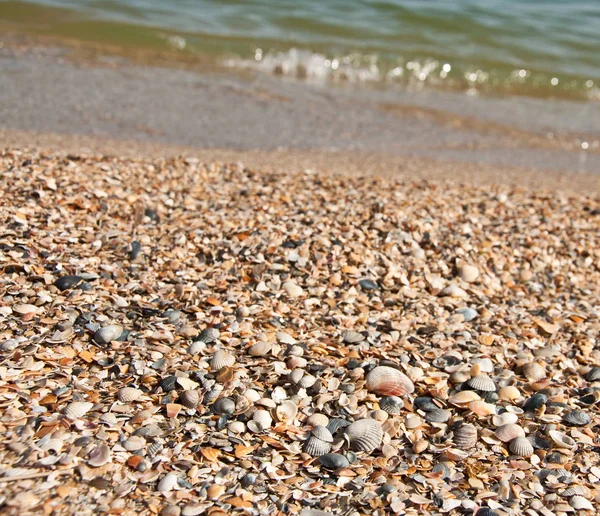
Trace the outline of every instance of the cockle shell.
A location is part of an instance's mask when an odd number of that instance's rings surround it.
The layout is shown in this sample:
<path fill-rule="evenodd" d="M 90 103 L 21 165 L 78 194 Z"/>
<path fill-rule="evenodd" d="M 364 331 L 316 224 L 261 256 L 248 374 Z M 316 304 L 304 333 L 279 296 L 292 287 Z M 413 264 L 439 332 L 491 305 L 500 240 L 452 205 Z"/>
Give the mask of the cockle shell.
<path fill-rule="evenodd" d="M 177 475 L 173 473 L 169 473 L 162 478 L 159 482 L 157 486 L 157 490 L 162 493 L 166 493 L 171 491 L 177 486 L 178 482 Z"/>
<path fill-rule="evenodd" d="M 206 508 L 205 504 L 197 502 L 193 502 L 186 504 L 183 508 L 181 512 L 181 516 L 198 516 L 206 512 Z"/>
<path fill-rule="evenodd" d="M 218 349 L 214 354 L 210 362 L 211 370 L 218 371 L 226 367 L 232 366 L 235 362 L 235 357 L 227 351 L 223 349 Z"/>
<path fill-rule="evenodd" d="M 247 423 L 247 427 L 254 432 L 260 432 L 270 427 L 273 421 L 271 416 L 267 410 L 259 409 L 254 412 L 252 416 L 252 420 Z"/>
<path fill-rule="evenodd" d="M 294 420 L 298 412 L 298 406 L 293 401 L 289 400 L 285 400 L 280 403 L 277 407 L 275 411 L 276 416 L 279 422 L 289 422 Z"/>
<path fill-rule="evenodd" d="M 382 410 L 391 415 L 399 415 L 404 407 L 404 402 L 400 397 L 394 396 L 386 396 L 380 400 L 379 405 Z"/>
<path fill-rule="evenodd" d="M 333 436 L 327 427 L 323 426 L 316 426 L 312 429 L 311 434 L 321 440 L 329 443 L 333 442 Z"/>
<path fill-rule="evenodd" d="M 377 448 L 381 444 L 383 437 L 383 430 L 380 424 L 376 421 L 372 419 L 362 419 L 357 421 L 356 421 L 345 428 L 344 435 L 348 442 L 351 449 L 358 451 L 371 452 Z"/>
<path fill-rule="evenodd" d="M 477 442 L 478 434 L 477 430 L 475 426 L 471 424 L 464 424 L 454 430 L 454 443 L 459 449 L 466 450 L 470 449 L 476 446 Z"/>
<path fill-rule="evenodd" d="M 64 411 L 65 415 L 71 419 L 77 419 L 82 417 L 93 408 L 94 404 L 90 402 L 72 402 L 68 404 Z"/>
<path fill-rule="evenodd" d="M 546 377 L 546 372 L 544 367 L 540 364 L 536 362 L 528 362 L 522 366 L 523 374 L 529 382 L 536 382 Z"/>
<path fill-rule="evenodd" d="M 223 397 L 225 398 L 220 398 L 215 401 L 212 406 L 212 411 L 217 414 L 225 414 L 229 415 L 234 413 L 236 407 L 235 403 L 233 399 L 228 397 Z"/>
<path fill-rule="evenodd" d="M 568 412 L 563 415 L 563 420 L 566 424 L 574 426 L 585 426 L 591 422 L 591 417 L 586 412 L 578 410 L 573 410 Z"/>
<path fill-rule="evenodd" d="M 444 423 L 448 421 L 451 416 L 451 411 L 439 408 L 436 408 L 427 412 L 425 415 L 425 421 L 432 423 Z"/>
<path fill-rule="evenodd" d="M 342 338 L 344 342 L 345 343 L 349 344 L 353 344 L 361 342 L 365 340 L 365 336 L 361 333 L 351 330 L 347 330 L 342 333 Z"/>
<path fill-rule="evenodd" d="M 200 402 L 200 393 L 196 390 L 186 390 L 181 393 L 179 399 L 180 403 L 185 407 L 191 409 L 196 407 Z"/>
<path fill-rule="evenodd" d="M 272 343 L 265 341 L 261 341 L 256 343 L 248 348 L 248 355 L 256 357 L 261 357 L 265 356 L 270 352 L 272 348 Z"/>
<path fill-rule="evenodd" d="M 218 329 L 210 327 L 211 328 L 206 328 L 202 330 L 199 334 L 194 340 L 196 341 L 200 341 L 206 344 L 210 344 L 214 342 L 220 338 L 220 332 Z"/>
<path fill-rule="evenodd" d="M 513 439 L 509 444 L 509 450 L 514 454 L 521 457 L 529 457 L 533 454 L 534 450 L 533 446 L 530 441 L 525 437 L 521 436 Z"/>
<path fill-rule="evenodd" d="M 312 434 L 304 443 L 304 451 L 311 456 L 316 457 L 324 455 L 328 453 L 331 449 L 331 443 L 323 440 Z"/>
<path fill-rule="evenodd" d="M 306 424 L 313 426 L 327 426 L 329 422 L 329 418 L 326 415 L 318 413 L 316 413 L 309 416 L 306 420 Z"/>
<path fill-rule="evenodd" d="M 122 442 L 122 446 L 125 450 L 130 451 L 137 451 L 143 449 L 146 443 L 145 439 L 143 437 L 134 435 L 130 437 L 126 440 Z"/>
<path fill-rule="evenodd" d="M 402 372 L 394 368 L 386 366 L 378 366 L 369 372 L 366 378 L 366 386 L 368 391 L 385 396 L 403 396 L 414 392 L 414 386 L 411 380 Z"/>
<path fill-rule="evenodd" d="M 143 395 L 142 391 L 136 388 L 132 387 L 124 387 L 118 390 L 117 396 L 119 400 L 124 403 L 127 403 L 135 401 Z"/>
<path fill-rule="evenodd" d="M 518 437 L 525 437 L 525 432 L 522 427 L 516 424 L 512 424 L 508 423 L 499 427 L 494 431 L 495 435 L 500 441 L 505 442 L 509 442 L 513 440 Z"/>
<path fill-rule="evenodd" d="M 470 379 L 467 383 L 468 386 L 477 391 L 488 392 L 492 392 L 496 391 L 496 386 L 493 380 L 488 376 L 484 374 L 480 374 Z"/>

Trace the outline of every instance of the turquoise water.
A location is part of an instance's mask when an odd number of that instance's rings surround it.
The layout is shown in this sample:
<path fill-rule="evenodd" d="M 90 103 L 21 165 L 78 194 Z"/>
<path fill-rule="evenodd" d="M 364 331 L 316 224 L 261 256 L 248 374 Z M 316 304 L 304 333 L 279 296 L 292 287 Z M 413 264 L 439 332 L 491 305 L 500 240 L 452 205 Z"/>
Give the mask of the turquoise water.
<path fill-rule="evenodd" d="M 359 82 L 399 82 L 415 86 L 432 84 L 477 91 L 550 95 L 570 95 L 597 98 L 600 81 L 600 0 L 422 0 L 167 0 L 42 0 L 35 4 L 64 9 L 50 24 L 54 32 L 90 38 L 97 29 L 105 40 L 113 35 L 115 44 L 130 42 L 123 32 L 137 33 L 139 44 L 159 46 L 187 54 L 209 54 L 228 66 L 249 68 L 314 80 L 339 80 Z M 26 4 L 0 1 L 0 15 L 17 10 Z"/>

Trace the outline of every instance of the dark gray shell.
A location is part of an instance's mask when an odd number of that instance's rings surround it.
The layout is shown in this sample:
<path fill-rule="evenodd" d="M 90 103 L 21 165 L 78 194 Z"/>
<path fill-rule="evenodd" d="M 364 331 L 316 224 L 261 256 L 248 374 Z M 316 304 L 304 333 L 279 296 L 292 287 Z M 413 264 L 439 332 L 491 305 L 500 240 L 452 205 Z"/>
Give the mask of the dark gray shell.
<path fill-rule="evenodd" d="M 536 393 L 529 398 L 524 402 L 522 407 L 524 411 L 529 411 L 536 410 L 540 408 L 547 403 L 548 398 L 545 394 L 541 393 Z"/>
<path fill-rule="evenodd" d="M 380 408 L 386 412 L 391 415 L 399 415 L 404 407 L 404 402 L 400 397 L 394 396 L 388 396 L 381 399 L 379 403 Z"/>
<path fill-rule="evenodd" d="M 349 467 L 350 463 L 347 458 L 343 455 L 338 453 L 326 453 L 328 454 L 321 455 L 318 460 L 321 466 L 326 469 L 333 470 Z"/>
<path fill-rule="evenodd" d="M 588 413 L 578 410 L 574 410 L 566 413 L 563 417 L 563 421 L 567 424 L 574 426 L 585 426 L 591 422 L 591 418 Z"/>
<path fill-rule="evenodd" d="M 214 342 L 220 338 L 220 331 L 215 328 L 204 328 L 194 340 L 203 342 L 207 344 Z"/>
<path fill-rule="evenodd" d="M 234 400 L 231 398 L 226 397 L 224 398 L 218 398 L 212 406 L 212 411 L 217 414 L 223 414 L 230 415 L 234 413 L 236 408 Z"/>
<path fill-rule="evenodd" d="M 448 410 L 437 408 L 426 413 L 425 418 L 426 421 L 432 423 L 444 423 L 448 421 L 451 416 L 451 412 Z"/>
<path fill-rule="evenodd" d="M 593 367 L 586 375 L 586 380 L 590 382 L 599 381 L 600 381 L 600 367 Z"/>

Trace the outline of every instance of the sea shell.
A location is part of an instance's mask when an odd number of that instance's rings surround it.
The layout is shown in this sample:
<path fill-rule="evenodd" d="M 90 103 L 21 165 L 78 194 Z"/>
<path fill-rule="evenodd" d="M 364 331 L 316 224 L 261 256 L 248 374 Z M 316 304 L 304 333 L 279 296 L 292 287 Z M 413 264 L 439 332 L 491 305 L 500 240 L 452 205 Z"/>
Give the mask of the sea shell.
<path fill-rule="evenodd" d="M 275 411 L 276 416 L 279 422 L 289 422 L 294 420 L 298 412 L 298 406 L 292 400 L 286 400 L 281 402 L 277 407 Z"/>
<path fill-rule="evenodd" d="M 126 450 L 131 452 L 136 451 L 143 449 L 146 443 L 145 439 L 143 437 L 134 435 L 130 437 L 122 443 L 122 447 Z"/>
<path fill-rule="evenodd" d="M 216 400 L 213 404 L 211 408 L 214 413 L 219 414 L 225 414 L 229 415 L 235 413 L 236 405 L 233 399 L 228 397 L 223 397 L 225 398 L 220 398 Z"/>
<path fill-rule="evenodd" d="M 599 381 L 600 379 L 600 367 L 593 367 L 586 375 L 586 379 L 588 382 L 592 382 Z"/>
<path fill-rule="evenodd" d="M 349 444 L 350 448 L 356 451 L 363 451 L 368 453 L 374 450 L 381 444 L 383 437 L 383 431 L 381 425 L 376 421 L 372 419 L 363 419 L 356 421 L 344 429 L 344 434 Z"/>
<path fill-rule="evenodd" d="M 106 444 L 100 444 L 93 449 L 89 454 L 87 464 L 92 467 L 101 467 L 109 461 L 110 457 L 110 450 Z"/>
<path fill-rule="evenodd" d="M 400 371 L 394 368 L 386 366 L 378 366 L 369 372 L 366 378 L 366 386 L 368 391 L 385 396 L 403 396 L 414 392 L 414 386 L 411 380 L 404 374 Z"/>
<path fill-rule="evenodd" d="M 117 393 L 117 397 L 121 402 L 125 403 L 129 403 L 135 401 L 143 395 L 142 391 L 136 388 L 132 387 L 122 387 Z"/>
<path fill-rule="evenodd" d="M 546 373 L 545 369 L 542 365 L 537 362 L 528 362 L 522 366 L 523 374 L 529 382 L 536 382 L 546 377 Z"/>
<path fill-rule="evenodd" d="M 576 495 L 571 497 L 568 504 L 576 510 L 584 510 L 593 511 L 595 508 L 593 504 L 588 500 L 582 496 Z"/>
<path fill-rule="evenodd" d="M 98 344 L 105 345 L 120 338 L 123 332 L 123 327 L 118 324 L 112 324 L 103 327 L 99 329 L 95 332 L 93 336 L 93 340 Z"/>
<path fill-rule="evenodd" d="M 475 414 L 479 416 L 485 417 L 496 413 L 496 406 L 492 404 L 486 402 L 482 400 L 478 401 L 475 401 L 468 404 L 468 408 Z"/>
<path fill-rule="evenodd" d="M 464 281 L 470 283 L 475 282 L 479 275 L 479 270 L 474 265 L 466 264 L 459 268 L 459 277 Z"/>
<path fill-rule="evenodd" d="M 200 394 L 197 390 L 185 390 L 180 394 L 179 401 L 183 406 L 190 409 L 195 408 L 199 404 L 201 399 Z"/>
<path fill-rule="evenodd" d="M 288 296 L 292 298 L 296 298 L 302 296 L 303 294 L 303 290 L 300 286 L 295 283 L 291 281 L 286 281 L 288 282 L 283 283 L 281 287 L 288 295 Z"/>
<path fill-rule="evenodd" d="M 205 504 L 197 502 L 193 502 L 186 504 L 183 508 L 181 512 L 181 516 L 198 516 L 206 512 L 206 508 Z"/>
<path fill-rule="evenodd" d="M 54 281 L 54 285 L 61 291 L 73 288 L 83 281 L 85 281 L 83 277 L 75 275 L 67 275 L 59 278 Z"/>
<path fill-rule="evenodd" d="M 365 340 L 365 336 L 361 333 L 351 330 L 347 330 L 342 333 L 342 338 L 344 343 L 351 344 L 355 344 L 361 342 Z"/>
<path fill-rule="evenodd" d="M 499 427 L 510 424 L 514 424 L 518 422 L 518 415 L 511 412 L 504 412 L 504 413 L 493 416 L 491 421 L 494 426 Z"/>
<path fill-rule="evenodd" d="M 481 400 L 481 396 L 475 391 L 471 390 L 466 390 L 464 391 L 460 391 L 452 395 L 448 399 L 448 403 L 459 406 L 475 401 Z"/>
<path fill-rule="evenodd" d="M 444 423 L 448 421 L 451 416 L 451 411 L 439 408 L 430 411 L 426 413 L 425 418 L 426 421 L 432 423 Z"/>
<path fill-rule="evenodd" d="M 505 401 L 513 401 L 521 397 L 521 394 L 518 388 L 514 386 L 505 386 L 498 391 L 499 399 Z"/>
<path fill-rule="evenodd" d="M 540 408 L 547 403 L 548 399 L 546 395 L 542 393 L 536 393 L 526 400 L 525 401 L 522 406 L 523 410 L 528 411 L 536 410 Z"/>
<path fill-rule="evenodd" d="M 317 380 L 314 376 L 308 373 L 302 369 L 296 369 L 291 372 L 289 377 L 291 382 L 297 385 L 302 388 L 309 388 L 315 384 Z"/>
<path fill-rule="evenodd" d="M 572 485 L 562 490 L 559 494 L 563 497 L 579 496 L 588 497 L 589 495 L 589 490 L 585 486 L 581 485 Z"/>
<path fill-rule="evenodd" d="M 568 436 L 560 432 L 555 430 L 548 431 L 548 435 L 557 446 L 558 448 L 571 449 L 575 448 L 577 444 L 575 440 Z"/>
<path fill-rule="evenodd" d="M 454 443 L 459 449 L 466 450 L 470 449 L 476 446 L 478 437 L 478 433 L 476 427 L 471 424 L 463 424 L 454 430 Z"/>
<path fill-rule="evenodd" d="M 382 410 L 391 415 L 399 415 L 404 407 L 404 402 L 400 397 L 394 396 L 386 396 L 380 400 L 379 405 Z"/>
<path fill-rule="evenodd" d="M 513 440 L 518 437 L 525 437 L 525 432 L 523 428 L 516 424 L 506 424 L 497 428 L 494 433 L 497 438 L 503 442 L 509 442 Z"/>
<path fill-rule="evenodd" d="M 321 426 L 316 426 L 312 429 L 311 434 L 321 440 L 329 443 L 333 442 L 333 436 L 327 427 Z"/>
<path fill-rule="evenodd" d="M 226 367 L 232 366 L 235 362 L 235 357 L 227 351 L 223 349 L 218 349 L 214 354 L 210 362 L 211 370 L 218 371 Z"/>
<path fill-rule="evenodd" d="M 480 374 L 468 380 L 467 385 L 471 388 L 477 391 L 490 392 L 496 391 L 496 386 L 493 380 L 488 376 L 484 374 Z"/>
<path fill-rule="evenodd" d="M 417 409 L 422 410 L 427 412 L 438 409 L 440 407 L 434 402 L 433 398 L 426 396 L 416 397 L 413 404 Z"/>
<path fill-rule="evenodd" d="M 254 431 L 262 431 L 268 428 L 272 425 L 273 420 L 270 414 L 267 410 L 259 409 L 254 412 L 252 416 L 252 421 L 248 423 L 248 427 L 252 429 L 255 428 L 259 430 L 252 430 Z M 250 423 L 254 423 L 254 425 L 250 425 Z"/>
<path fill-rule="evenodd" d="M 329 422 L 329 418 L 326 415 L 318 413 L 315 413 L 308 417 L 305 422 L 309 425 L 316 426 L 327 426 Z"/>
<path fill-rule="evenodd" d="M 210 327 L 211 328 L 206 328 L 202 330 L 199 334 L 194 340 L 196 341 L 200 341 L 206 344 L 210 344 L 214 342 L 220 338 L 220 332 L 218 329 Z"/>
<path fill-rule="evenodd" d="M 568 412 L 563 415 L 563 420 L 566 424 L 574 426 L 585 426 L 591 422 L 591 418 L 588 413 L 578 410 L 573 410 Z"/>
<path fill-rule="evenodd" d="M 513 439 L 509 444 L 509 450 L 514 454 L 521 457 L 530 457 L 534 452 L 533 446 L 530 441 L 525 437 L 521 436 Z"/>
<path fill-rule="evenodd" d="M 304 452 L 312 456 L 317 457 L 328 453 L 331 449 L 331 443 L 324 441 L 313 435 L 312 435 L 304 442 Z"/>
<path fill-rule="evenodd" d="M 433 467 L 431 471 L 434 473 L 441 473 L 441 478 L 444 479 L 448 479 L 450 478 L 452 474 L 452 470 L 450 468 L 446 463 L 442 462 L 438 463 Z"/>
<path fill-rule="evenodd" d="M 261 357 L 265 356 L 270 352 L 272 348 L 272 344 L 267 341 L 261 341 L 256 343 L 248 348 L 248 355 L 256 357 Z"/>
<path fill-rule="evenodd" d="M 162 493 L 166 493 L 171 491 L 177 486 L 178 482 L 177 475 L 173 473 L 169 473 L 162 478 L 159 482 L 157 486 L 157 490 Z"/>
<path fill-rule="evenodd" d="M 326 469 L 332 470 L 336 470 L 341 468 L 345 468 L 350 466 L 350 462 L 344 455 L 337 453 L 329 453 L 322 455 L 318 458 L 320 465 Z"/>
<path fill-rule="evenodd" d="M 545 462 L 549 464 L 566 464 L 570 459 L 569 457 L 559 452 L 552 452 L 547 454 L 544 458 Z"/>
<path fill-rule="evenodd" d="M 67 405 L 64 411 L 65 415 L 71 419 L 77 419 L 82 417 L 93 408 L 94 404 L 90 402 L 72 402 Z"/>
<path fill-rule="evenodd" d="M 298 356 L 291 356 L 287 359 L 286 363 L 287 367 L 292 370 L 297 369 L 301 369 L 307 366 L 308 365 L 308 361 L 304 357 Z"/>
<path fill-rule="evenodd" d="M 328 429 L 332 434 L 333 435 L 335 435 L 338 430 L 348 427 L 350 424 L 348 421 L 342 418 L 334 418 L 329 421 L 330 422 L 326 425 Z"/>
<path fill-rule="evenodd" d="M 386 411 L 379 409 L 380 410 L 375 410 L 370 413 L 369 416 L 370 417 L 380 423 L 384 423 L 389 417 L 389 415 Z"/>

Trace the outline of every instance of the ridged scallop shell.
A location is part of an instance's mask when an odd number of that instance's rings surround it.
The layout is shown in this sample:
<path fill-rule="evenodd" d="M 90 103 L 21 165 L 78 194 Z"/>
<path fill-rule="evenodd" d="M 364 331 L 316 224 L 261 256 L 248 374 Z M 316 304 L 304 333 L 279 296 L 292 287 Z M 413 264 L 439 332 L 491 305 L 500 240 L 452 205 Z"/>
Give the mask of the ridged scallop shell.
<path fill-rule="evenodd" d="M 132 387 L 124 387 L 118 390 L 117 397 L 122 403 L 127 403 L 135 401 L 143 395 L 142 391 L 136 388 Z"/>
<path fill-rule="evenodd" d="M 573 410 L 568 412 L 563 415 L 563 420 L 566 424 L 574 426 L 585 426 L 591 422 L 591 417 L 586 412 L 578 410 Z"/>
<path fill-rule="evenodd" d="M 506 424 L 499 427 L 494 431 L 495 435 L 500 441 L 505 442 L 509 442 L 513 440 L 518 437 L 525 437 L 525 432 L 522 427 L 516 424 Z"/>
<path fill-rule="evenodd" d="M 492 392 L 496 391 L 496 387 L 495 383 L 492 378 L 484 374 L 480 374 L 470 379 L 467 383 L 469 387 L 477 391 L 488 392 Z"/>
<path fill-rule="evenodd" d="M 143 449 L 146 443 L 145 439 L 143 437 L 134 435 L 130 437 L 122 443 L 122 447 L 126 450 L 131 452 L 136 451 Z"/>
<path fill-rule="evenodd" d="M 311 435 L 312 435 L 321 440 L 329 443 L 333 442 L 333 436 L 327 427 L 323 426 L 316 426 L 311 430 Z"/>
<path fill-rule="evenodd" d="M 267 429 L 271 426 L 273 421 L 271 415 L 267 410 L 260 409 L 256 410 L 252 416 L 252 422 L 256 423 L 257 427 L 261 430 Z"/>
<path fill-rule="evenodd" d="M 93 408 L 94 404 L 90 402 L 70 402 L 65 409 L 64 413 L 68 417 L 72 419 L 77 419 L 82 417 Z"/>
<path fill-rule="evenodd" d="M 580 485 L 573 485 L 566 488 L 559 492 L 562 497 L 581 496 L 588 497 L 589 493 L 588 489 L 584 486 Z"/>
<path fill-rule="evenodd" d="M 200 394 L 197 390 L 186 390 L 181 393 L 179 399 L 180 403 L 185 407 L 189 409 L 195 408 L 199 404 L 201 399 Z"/>
<path fill-rule="evenodd" d="M 334 418 L 329 421 L 330 422 L 326 425 L 328 429 L 332 434 L 333 435 L 335 435 L 338 430 L 348 427 L 350 424 L 348 421 L 342 418 Z"/>
<path fill-rule="evenodd" d="M 471 424 L 464 424 L 454 430 L 454 443 L 459 449 L 466 450 L 470 449 L 476 446 L 478 437 L 478 433 L 476 427 Z"/>
<path fill-rule="evenodd" d="M 220 398 L 214 402 L 211 408 L 214 413 L 219 414 L 223 414 L 230 415 L 235 412 L 236 405 L 233 399 L 228 397 L 223 397 L 225 398 Z"/>
<path fill-rule="evenodd" d="M 378 366 L 369 372 L 366 378 L 366 386 L 368 391 L 385 396 L 403 396 L 414 392 L 414 386 L 412 381 L 404 374 L 400 371 L 394 368 L 386 366 Z"/>
<path fill-rule="evenodd" d="M 211 370 L 218 371 L 226 367 L 232 366 L 235 362 L 235 357 L 225 350 L 219 348 L 214 354 L 210 362 Z"/>
<path fill-rule="evenodd" d="M 215 328 L 204 328 L 194 340 L 204 342 L 205 344 L 209 344 L 214 342 L 220 338 L 220 331 Z"/>
<path fill-rule="evenodd" d="M 568 436 L 560 432 L 555 430 L 548 431 L 548 435 L 557 446 L 558 448 L 571 449 L 575 448 L 577 444 L 575 440 Z"/>
<path fill-rule="evenodd" d="M 345 343 L 349 344 L 353 344 L 361 342 L 365 340 L 365 336 L 362 334 L 358 332 L 351 330 L 347 330 L 342 333 L 342 338 L 344 342 Z"/>
<path fill-rule="evenodd" d="M 376 421 L 372 419 L 361 419 L 351 424 L 344 429 L 344 434 L 349 443 L 351 449 L 358 451 L 371 452 L 377 448 L 381 443 L 383 438 L 383 430 L 380 424 Z"/>
<path fill-rule="evenodd" d="M 294 420 L 298 412 L 298 406 L 293 401 L 289 400 L 285 400 L 280 403 L 277 407 L 275 411 L 278 421 L 283 422 L 288 422 Z"/>
<path fill-rule="evenodd" d="M 509 442 L 509 450 L 514 454 L 521 457 L 530 457 L 534 452 L 533 446 L 529 440 L 525 437 L 517 437 Z"/>
<path fill-rule="evenodd" d="M 329 418 L 325 414 L 315 413 L 308 417 L 305 422 L 309 425 L 314 426 L 327 426 L 329 422 Z"/>
<path fill-rule="evenodd" d="M 546 372 L 544 367 L 540 364 L 536 362 L 528 362 L 522 366 L 523 374 L 529 382 L 536 382 L 546 377 Z"/>
<path fill-rule="evenodd" d="M 382 410 L 391 415 L 399 415 L 404 407 L 404 402 L 400 397 L 394 396 L 386 396 L 380 400 L 379 405 Z"/>
<path fill-rule="evenodd" d="M 262 341 L 256 343 L 248 348 L 248 355 L 256 357 L 261 357 L 265 356 L 270 352 L 272 348 L 272 344 L 266 341 Z"/>
<path fill-rule="evenodd" d="M 331 449 L 331 443 L 324 441 L 313 435 L 312 435 L 304 442 L 304 452 L 312 456 L 316 457 L 324 455 L 328 453 Z"/>

